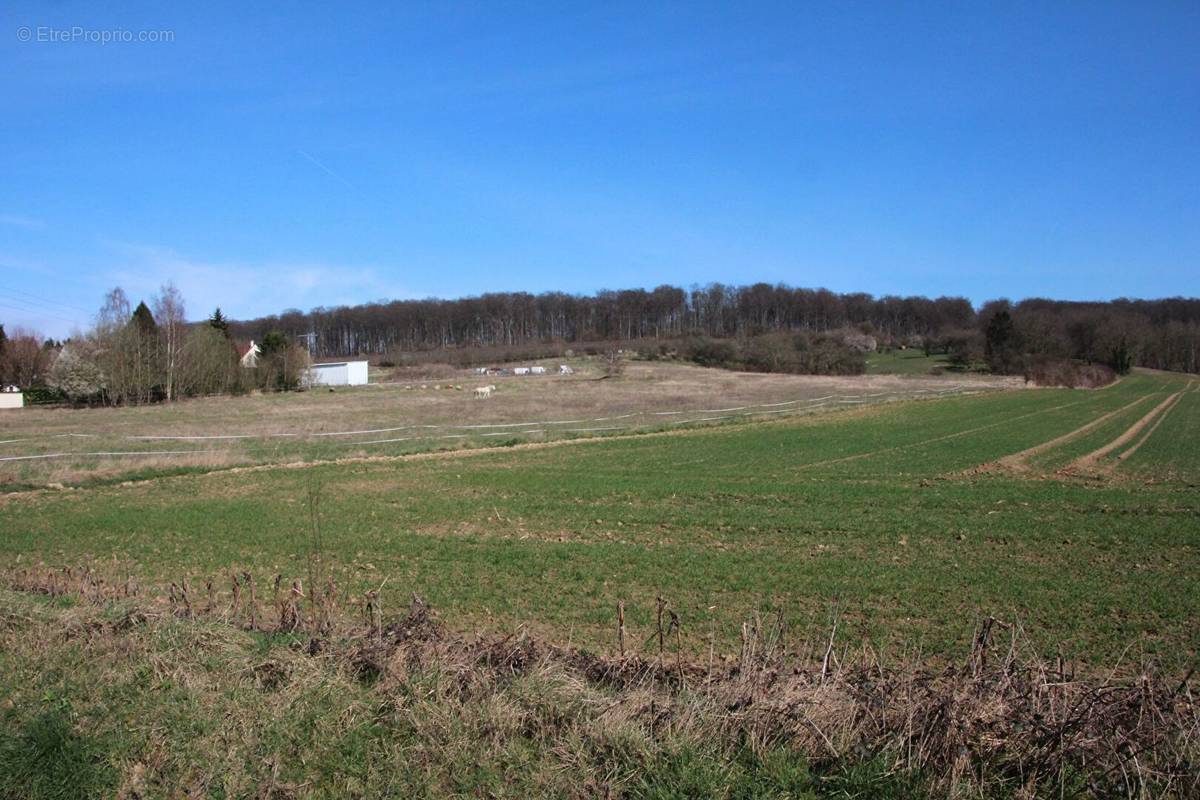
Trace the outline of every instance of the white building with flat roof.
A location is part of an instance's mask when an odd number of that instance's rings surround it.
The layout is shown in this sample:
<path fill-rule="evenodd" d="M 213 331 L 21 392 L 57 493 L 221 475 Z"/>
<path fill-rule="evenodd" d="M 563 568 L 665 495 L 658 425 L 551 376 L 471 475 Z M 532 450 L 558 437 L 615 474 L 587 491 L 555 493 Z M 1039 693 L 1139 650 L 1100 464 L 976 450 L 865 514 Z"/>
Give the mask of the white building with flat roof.
<path fill-rule="evenodd" d="M 312 364 L 309 371 L 308 380 L 308 385 L 347 386 L 366 385 L 368 381 L 368 363 L 365 359 L 357 361 L 347 361 Z"/>

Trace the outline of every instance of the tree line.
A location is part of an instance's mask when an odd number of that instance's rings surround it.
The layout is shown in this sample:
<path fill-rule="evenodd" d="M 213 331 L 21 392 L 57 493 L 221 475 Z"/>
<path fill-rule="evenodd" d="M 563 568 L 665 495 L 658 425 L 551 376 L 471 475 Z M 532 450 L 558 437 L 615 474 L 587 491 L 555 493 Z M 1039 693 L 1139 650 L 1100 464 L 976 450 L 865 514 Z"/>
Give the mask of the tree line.
<path fill-rule="evenodd" d="M 977 309 L 964 297 L 874 296 L 760 283 L 748 286 L 671 287 L 599 292 L 593 295 L 497 293 L 451 300 L 409 300 L 297 311 L 245 321 L 228 321 L 218 310 L 208 319 L 189 323 L 183 297 L 172 284 L 134 308 L 120 287 L 108 292 L 92 329 L 59 343 L 27 330 L 0 331 L 0 384 L 42 388 L 77 403 L 142 403 L 188 396 L 297 387 L 312 357 L 381 356 L 424 352 L 461 353 L 474 347 L 489 351 L 555 343 L 629 343 L 652 358 L 672 354 L 706 364 L 775 371 L 853 373 L 862 370 L 863 354 L 878 348 L 910 347 L 948 354 L 954 365 L 1013 374 L 1056 373 L 1065 362 L 1104 365 L 1119 373 L 1135 366 L 1194 373 L 1200 371 L 1200 298 L 1079 302 L 1040 299 L 990 301 Z M 235 341 L 261 341 L 262 353 L 253 369 L 243 368 Z"/>
<path fill-rule="evenodd" d="M 1109 364 L 1115 348 L 1124 340 L 1133 365 L 1188 372 L 1200 370 L 1200 298 L 1075 302 L 1041 299 L 989 301 L 978 310 L 963 297 L 881 296 L 757 283 L 746 287 L 717 284 L 687 290 L 666 285 L 650 290 L 601 291 L 589 296 L 560 293 L 493 293 L 451 300 L 408 300 L 296 311 L 230 324 L 244 338 L 276 330 L 307 343 L 313 357 L 367 356 L 446 348 L 517 346 L 549 341 L 584 342 L 703 337 L 743 340 L 770 333 L 814 333 L 851 329 L 876 337 L 881 347 L 908 346 L 951 352 L 967 361 L 986 358 L 985 332 L 994 315 L 1004 311 L 1013 321 L 1014 336 L 1004 350 L 1006 357 L 989 359 L 999 369 L 1018 372 L 1027 360 L 1050 357 Z"/>
<path fill-rule="evenodd" d="M 34 400 L 65 400 L 77 404 L 140 404 L 203 395 L 293 389 L 300 385 L 310 363 L 307 350 L 276 330 L 263 337 L 257 357 L 249 367 L 243 363 L 233 332 L 219 308 L 203 322 L 187 322 L 185 300 L 173 284 L 166 284 L 148 304 L 142 300 L 135 308 L 120 287 L 109 291 L 91 329 L 59 343 L 22 328 L 9 337 L 0 324 L 0 382 L 32 392 Z"/>
<path fill-rule="evenodd" d="M 307 313 L 296 310 L 234 324 L 241 336 L 259 335 L 274 328 L 290 335 L 311 337 L 311 352 L 319 357 L 450 347 L 518 345 L 541 341 L 605 341 L 676 337 L 695 333 L 723 339 L 781 330 L 823 331 L 870 321 L 882 332 L 899 337 L 938 327 L 970 325 L 975 312 L 966 298 L 885 297 L 876 299 L 866 294 L 836 294 L 824 289 L 803 289 L 759 283 L 745 288 L 718 284 L 689 290 L 664 285 L 652 290 L 602 291 L 590 296 L 550 292 L 537 295 L 526 293 L 492 293 L 452 300 L 407 300 L 315 309 Z"/>

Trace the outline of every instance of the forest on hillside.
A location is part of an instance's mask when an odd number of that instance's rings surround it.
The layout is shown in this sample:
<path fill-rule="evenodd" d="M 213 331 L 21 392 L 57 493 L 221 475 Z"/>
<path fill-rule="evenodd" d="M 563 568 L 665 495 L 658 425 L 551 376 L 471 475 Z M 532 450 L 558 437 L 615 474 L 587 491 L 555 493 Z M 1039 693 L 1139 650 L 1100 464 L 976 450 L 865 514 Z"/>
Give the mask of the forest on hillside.
<path fill-rule="evenodd" d="M 569 350 L 610 356 L 623 348 L 648 359 L 677 358 L 708 366 L 754 371 L 844 375 L 864 372 L 868 352 L 899 347 L 945 354 L 951 367 L 1022 375 L 1040 385 L 1100 385 L 1136 366 L 1195 373 L 1200 370 L 1200 299 L 1120 300 L 1105 302 L 1074 302 L 1039 299 L 990 301 L 977 309 L 964 297 L 880 297 L 762 284 L 740 287 L 715 284 L 704 288 L 605 291 L 592 295 L 506 293 L 450 300 L 397 301 L 284 314 L 245 321 L 227 321 L 218 308 L 207 321 L 187 322 L 184 298 L 172 284 L 136 307 L 119 287 L 109 292 L 92 329 L 57 343 L 26 329 L 0 330 L 0 384 L 37 391 L 32 399 L 92 404 L 146 403 L 197 395 L 300 387 L 311 358 L 359 356 L 396 366 L 433 361 L 465 366 L 493 361 L 558 356 Z M 241 359 L 252 339 L 259 345 L 251 368 Z"/>
<path fill-rule="evenodd" d="M 1020 357 L 1057 358 L 1108 364 L 1127 357 L 1133 365 L 1192 373 L 1200 370 L 1200 298 L 1079 302 L 1039 299 L 990 301 L 978 309 L 963 297 L 881 296 L 756 283 L 745 287 L 717 284 L 687 290 L 666 285 L 650 290 L 601 291 L 589 296 L 560 293 L 494 293 L 451 300 L 406 300 L 289 312 L 229 324 L 238 337 L 260 339 L 271 330 L 306 339 L 314 358 L 384 354 L 446 348 L 517 346 L 545 342 L 611 342 L 703 336 L 719 339 L 745 339 L 771 333 L 814 333 L 852 329 L 874 337 L 881 347 L 905 345 L 947 351 L 955 349 L 965 358 L 986 356 L 988 324 L 1003 311 L 1012 319 L 1005 346 Z"/>

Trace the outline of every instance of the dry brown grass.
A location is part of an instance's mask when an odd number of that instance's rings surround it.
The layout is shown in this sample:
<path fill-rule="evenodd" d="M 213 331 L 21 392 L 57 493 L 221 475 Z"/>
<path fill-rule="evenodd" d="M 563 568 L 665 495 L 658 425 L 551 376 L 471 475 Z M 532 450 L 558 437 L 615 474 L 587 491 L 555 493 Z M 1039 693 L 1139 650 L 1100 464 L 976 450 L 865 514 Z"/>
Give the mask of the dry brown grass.
<path fill-rule="evenodd" d="M 860 395 L 871 403 L 961 384 L 981 389 L 1019 387 L 1020 379 L 968 376 L 951 380 L 928 377 L 866 376 L 847 378 L 740 373 L 674 364 L 632 362 L 620 378 L 604 379 L 600 361 L 577 361 L 578 372 L 571 376 L 488 377 L 499 388 L 491 400 L 474 400 L 471 389 L 485 381 L 468 371 L 442 366 L 443 376 L 330 391 L 203 398 L 156 406 L 87 409 L 33 408 L 0 419 L 0 456 L 48 456 L 52 458 L 0 462 L 0 485 L 40 485 L 117 479 L 120 475 L 184 468 L 200 469 L 242 464 L 279 464 L 401 449 L 411 451 L 454 446 L 466 438 L 483 445 L 507 436 L 517 423 L 556 422 L 543 433 L 520 433 L 531 440 L 612 432 L 595 428 L 641 429 L 705 416 L 711 410 L 790 402 L 800 404 L 830 395 Z M 461 426 L 500 426 L 490 432 Z M 89 453 L 130 453 L 122 456 L 94 456 Z"/>
<path fill-rule="evenodd" d="M 545 418 L 612 415 L 634 411 L 693 410 L 753 403 L 767 403 L 849 392 L 897 392 L 964 382 L 980 388 L 1013 388 L 1024 384 L 1019 378 L 966 375 L 952 379 L 885 375 L 840 377 L 740 373 L 676 364 L 634 362 L 619 380 L 600 380 L 600 365 L 582 366 L 574 376 L 477 377 L 468 370 L 451 370 L 443 383 L 401 381 L 327 391 L 322 388 L 303 393 L 201 398 L 171 404 L 137 407 L 75 409 L 34 407 L 0 418 L 0 439 L 88 434 L 103 436 L 142 436 L 267 435 L 285 433 L 311 433 L 402 424 L 500 423 Z M 467 390 L 485 382 L 499 387 L 493 401 L 474 401 Z M 462 392 L 445 386 L 463 385 Z"/>
<path fill-rule="evenodd" d="M 44 478 L 50 488 L 99 480 L 112 480 L 129 474 L 131 465 L 129 460 L 99 457 L 86 466 L 56 463 L 47 470 Z M 139 458 L 136 464 L 138 472 L 156 472 L 185 468 L 209 470 L 223 469 L 239 462 L 236 454 L 224 452 L 205 452 L 183 458 L 178 458 L 153 455 Z"/>
<path fill-rule="evenodd" d="M 738 657 L 697 662 L 684 659 L 672 647 L 677 622 L 665 601 L 644 649 L 608 657 L 547 643 L 519 630 L 505 636 L 461 634 L 443 627 L 422 600 L 414 595 L 399 616 L 381 587 L 358 601 L 354 615 L 334 613 L 335 586 L 305 596 L 300 583 L 278 577 L 253 583 L 248 575 L 232 571 L 228 591 L 176 582 L 164 598 L 94 567 L 52 569 L 39 566 L 7 572 L 4 582 L 19 592 L 78 597 L 94 608 L 122 600 L 123 616 L 103 616 L 85 606 L 61 614 L 62 637 L 106 641 L 101 650 L 131 652 L 122 642 L 146 625 L 204 624 L 192 634 L 171 636 L 185 647 L 216 648 L 227 644 L 213 621 L 237 628 L 304 634 L 295 645 L 246 665 L 236 658 L 231 664 L 286 708 L 317 684 L 368 683 L 376 700 L 402 716 L 416 737 L 453 753 L 517 738 L 532 739 L 551 749 L 559 770 L 579 776 L 575 795 L 619 794 L 624 779 L 605 774 L 579 743 L 631 739 L 700 747 L 722 742 L 764 751 L 784 745 L 819 765 L 883 759 L 893 771 L 920 774 L 937 795 L 954 796 L 999 791 L 1028 799 L 1068 785 L 1100 797 L 1195 796 L 1200 789 L 1200 713 L 1189 673 L 1181 680 L 1156 673 L 1153 663 L 1118 663 L 1107 674 L 1079 674 L 1060 658 L 1053 664 L 1033 654 L 1019 626 L 988 618 L 980 622 L 970 651 L 959 662 L 936 665 L 912 659 L 888 660 L 865 642 L 848 641 L 835 615 L 827 637 L 817 641 L 792 641 L 780 617 L 748 619 L 742 626 L 742 649 Z M 143 653 L 155 670 L 198 691 L 232 676 L 187 669 L 160 653 Z M 8 618 L 6 633 L 24 629 L 27 621 Z M 268 777 L 279 788 L 278 768 Z"/>

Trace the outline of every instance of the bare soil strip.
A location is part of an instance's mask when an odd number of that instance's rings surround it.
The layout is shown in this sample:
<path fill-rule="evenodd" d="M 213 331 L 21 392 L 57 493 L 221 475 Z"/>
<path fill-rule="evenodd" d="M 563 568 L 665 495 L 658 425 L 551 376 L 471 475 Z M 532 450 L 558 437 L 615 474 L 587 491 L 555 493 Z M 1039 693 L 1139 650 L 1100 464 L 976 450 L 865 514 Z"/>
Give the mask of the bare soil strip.
<path fill-rule="evenodd" d="M 978 474 L 990 472 L 1027 472 L 1029 459 L 1083 436 L 1116 416 L 1148 399 L 1153 394 L 1146 394 L 1130 403 L 1113 411 L 1105 413 L 1074 430 L 1021 451 L 981 465 L 967 471 L 971 474 Z"/>
<path fill-rule="evenodd" d="M 1181 392 L 1174 396 L 1175 400 L 1171 405 L 1162 411 L 1153 422 L 1143 436 L 1129 448 L 1123 452 L 1117 455 L 1117 461 L 1124 461 L 1132 455 L 1148 441 L 1158 427 L 1178 403 L 1181 397 L 1186 392 Z"/>
<path fill-rule="evenodd" d="M 1134 439 L 1140 432 L 1154 421 L 1157 416 L 1161 419 L 1160 414 L 1164 415 L 1171 405 L 1184 393 L 1180 391 L 1169 396 L 1138 420 L 1125 431 L 1109 443 L 1073 461 L 1061 470 L 1061 474 L 1076 474 L 1094 471 L 1098 463 L 1111 453 Z"/>

